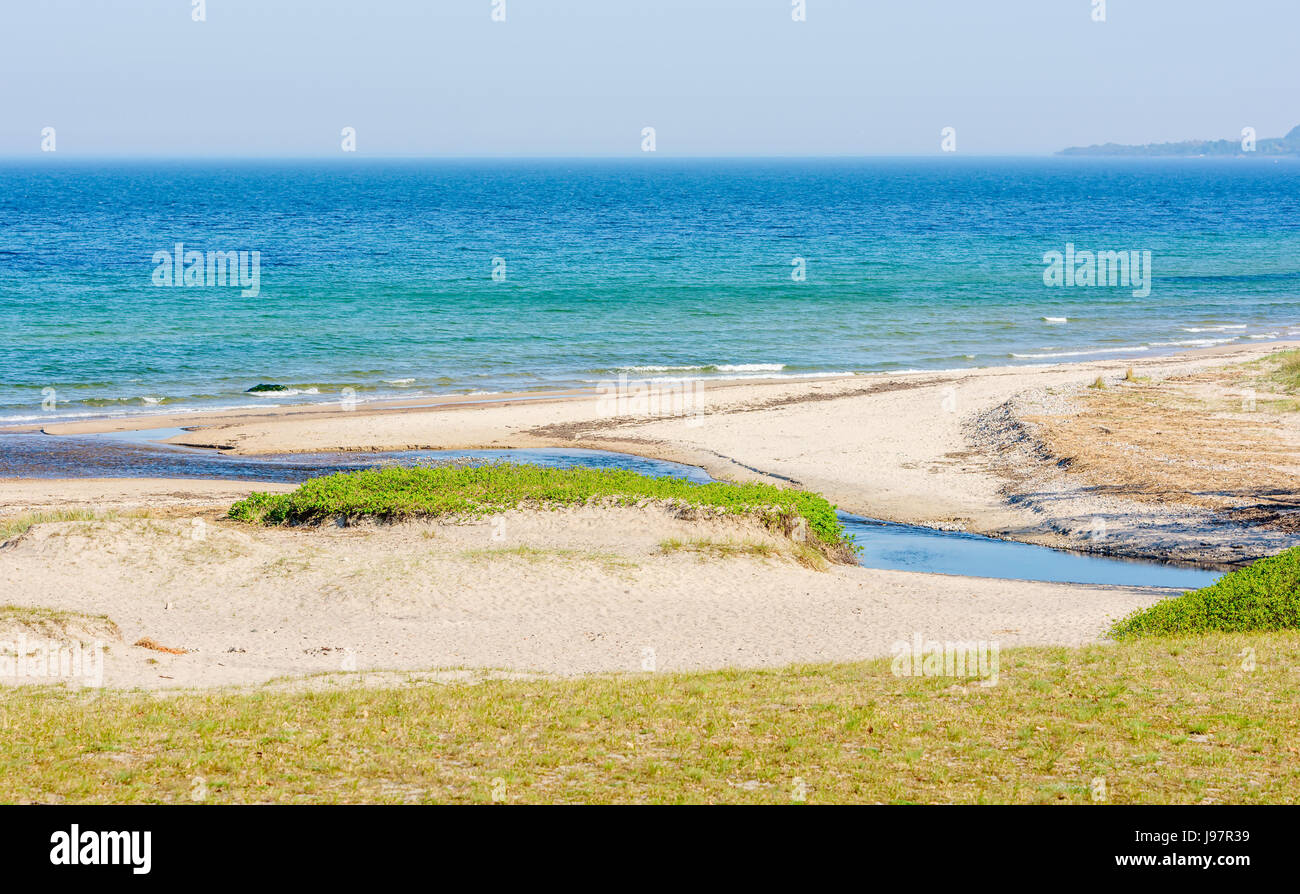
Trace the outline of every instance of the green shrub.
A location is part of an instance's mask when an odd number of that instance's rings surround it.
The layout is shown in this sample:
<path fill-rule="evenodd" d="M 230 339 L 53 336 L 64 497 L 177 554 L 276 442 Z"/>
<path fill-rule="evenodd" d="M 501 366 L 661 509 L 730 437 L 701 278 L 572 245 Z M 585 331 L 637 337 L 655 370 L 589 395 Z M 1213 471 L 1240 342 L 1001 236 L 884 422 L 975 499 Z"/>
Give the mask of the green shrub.
<path fill-rule="evenodd" d="M 850 540 L 835 514 L 835 507 L 818 494 L 764 484 L 694 483 L 673 477 L 648 477 L 632 471 L 582 468 L 550 469 L 525 464 L 497 463 L 477 466 L 397 467 L 333 474 L 309 480 L 289 494 L 255 493 L 231 506 L 229 517 L 256 524 L 271 525 L 317 522 L 333 518 L 371 517 L 387 520 L 415 517 L 482 516 L 521 506 L 557 509 L 603 498 L 627 505 L 644 500 L 666 500 L 736 514 L 757 514 L 770 524 L 787 525 L 797 517 L 805 519 L 812 539 L 828 549 L 851 553 Z"/>
<path fill-rule="evenodd" d="M 1247 567 L 1230 573 L 1206 588 L 1190 592 L 1135 612 L 1114 625 L 1110 634 L 1118 639 L 1146 636 L 1197 634 L 1212 631 L 1237 632 L 1300 629 L 1300 547 L 1294 547 L 1277 555 L 1259 560 Z"/>

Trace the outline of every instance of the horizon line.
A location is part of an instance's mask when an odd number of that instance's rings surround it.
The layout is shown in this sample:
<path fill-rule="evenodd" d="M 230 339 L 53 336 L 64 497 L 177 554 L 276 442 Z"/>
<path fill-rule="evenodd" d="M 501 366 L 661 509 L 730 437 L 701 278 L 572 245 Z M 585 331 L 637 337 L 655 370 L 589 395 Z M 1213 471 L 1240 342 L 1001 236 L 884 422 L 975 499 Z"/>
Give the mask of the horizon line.
<path fill-rule="evenodd" d="M 1193 156 L 1067 155 L 1062 151 L 1047 153 L 990 153 L 864 154 L 822 154 L 810 155 L 788 154 L 756 155 L 678 155 L 653 153 L 613 155 L 366 155 L 351 153 L 337 153 L 326 155 L 249 155 L 81 154 L 37 151 L 23 154 L 0 154 L 0 163 L 45 160 L 56 163 L 62 160 L 80 161 L 201 162 L 219 161 L 266 162 L 335 162 L 344 164 L 362 161 L 460 161 L 464 162 L 511 161 L 633 161 L 639 158 L 651 163 L 650 155 L 674 161 L 810 161 L 978 159 L 987 160 L 1009 159 L 1130 160 L 1250 160 L 1250 156 Z M 1257 156 L 1277 160 L 1284 156 Z"/>

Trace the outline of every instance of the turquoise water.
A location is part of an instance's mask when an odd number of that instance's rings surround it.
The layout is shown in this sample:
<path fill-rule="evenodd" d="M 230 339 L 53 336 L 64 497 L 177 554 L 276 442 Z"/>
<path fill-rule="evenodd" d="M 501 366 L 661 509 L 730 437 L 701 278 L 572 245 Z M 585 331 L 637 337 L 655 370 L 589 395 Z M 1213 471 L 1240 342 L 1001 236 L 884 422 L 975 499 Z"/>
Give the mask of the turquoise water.
<path fill-rule="evenodd" d="M 537 389 L 595 383 L 618 375 L 730 377 L 896 371 L 1119 356 L 1285 337 L 1300 332 L 1300 162 L 1069 160 L 674 161 L 649 158 L 637 161 L 252 163 L 9 163 L 0 165 L 0 422 L 289 402 Z M 1054 288 L 1043 284 L 1043 255 L 1071 244 L 1095 251 L 1151 251 L 1151 294 L 1136 298 L 1128 287 Z M 155 254 L 181 242 L 191 251 L 259 251 L 257 296 L 244 297 L 239 286 L 155 286 Z M 259 382 L 286 385 L 284 392 L 245 393 Z M 806 261 L 806 281 L 792 280 L 794 258 Z M 492 279 L 496 258 L 504 260 L 504 279 Z"/>

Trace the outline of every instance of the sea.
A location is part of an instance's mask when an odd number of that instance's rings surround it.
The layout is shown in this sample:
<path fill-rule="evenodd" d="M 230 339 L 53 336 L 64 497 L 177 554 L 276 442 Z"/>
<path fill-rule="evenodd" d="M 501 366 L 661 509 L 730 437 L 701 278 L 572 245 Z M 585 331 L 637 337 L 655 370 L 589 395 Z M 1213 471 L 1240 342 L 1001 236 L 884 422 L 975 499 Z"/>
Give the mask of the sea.
<path fill-rule="evenodd" d="M 676 159 L 647 156 L 633 159 L 577 160 L 98 161 L 48 158 L 0 162 L 0 424 L 240 407 L 595 387 L 613 381 L 831 376 L 1155 356 L 1201 347 L 1300 337 L 1300 159 Z"/>

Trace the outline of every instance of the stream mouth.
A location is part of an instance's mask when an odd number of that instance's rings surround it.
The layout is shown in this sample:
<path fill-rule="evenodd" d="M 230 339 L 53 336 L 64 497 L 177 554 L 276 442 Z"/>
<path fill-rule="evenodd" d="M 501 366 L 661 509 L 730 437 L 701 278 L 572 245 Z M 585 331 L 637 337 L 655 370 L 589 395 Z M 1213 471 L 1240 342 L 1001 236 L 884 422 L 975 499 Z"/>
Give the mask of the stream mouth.
<path fill-rule="evenodd" d="M 1168 587 L 1190 590 L 1208 586 L 1220 578 L 1224 572 L 1139 560 L 1122 559 L 1028 544 L 964 532 L 946 531 L 837 513 L 859 549 L 859 563 L 865 567 L 991 578 L 1103 585 Z"/>
<path fill-rule="evenodd" d="M 295 484 L 323 474 L 393 465 L 437 465 L 452 462 L 519 462 L 554 468 L 585 467 L 629 470 L 652 476 L 670 476 L 705 484 L 714 480 L 700 467 L 620 453 L 576 448 L 528 448 L 485 450 L 433 450 L 232 455 L 208 448 L 193 448 L 159 443 L 164 439 L 186 434 L 182 428 L 72 436 L 33 434 L 0 434 L 0 477 L 55 478 L 189 478 Z M 971 534 L 877 520 L 840 512 L 838 516 L 858 548 L 859 564 L 869 568 L 1003 579 L 1084 584 L 1195 589 L 1209 585 L 1222 576 L 1221 572 L 1153 562 L 1105 557 Z"/>

